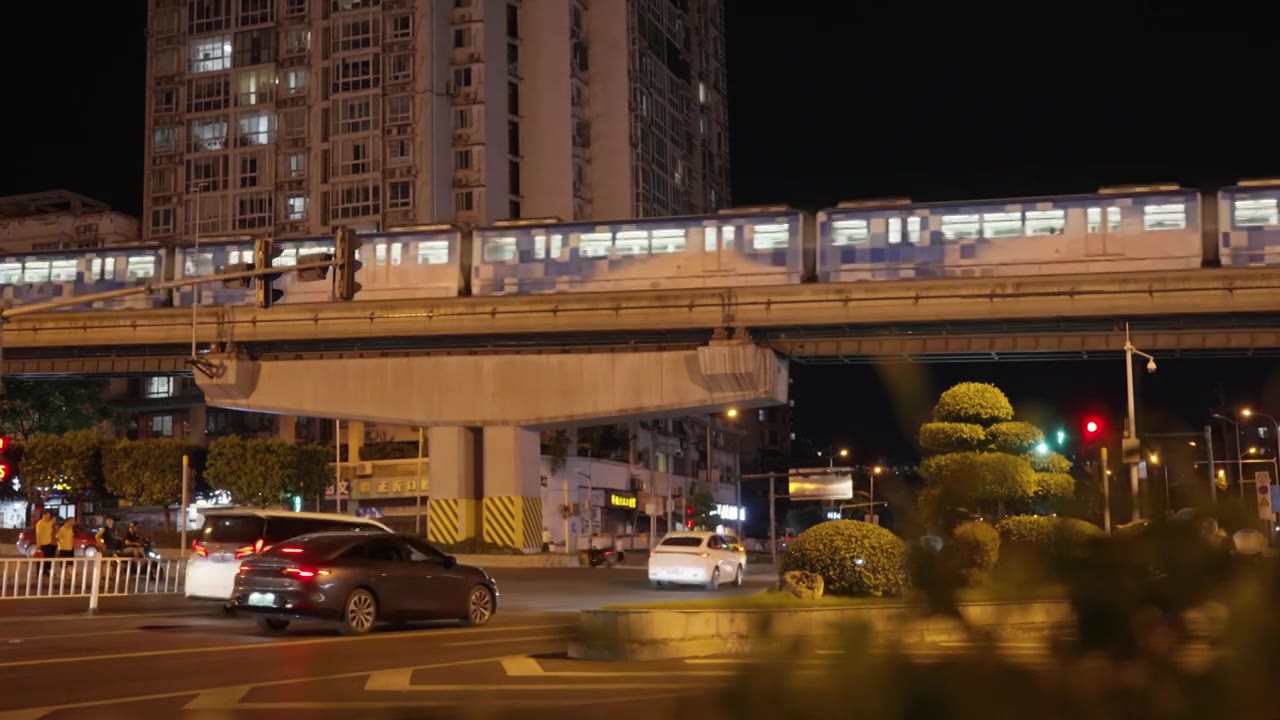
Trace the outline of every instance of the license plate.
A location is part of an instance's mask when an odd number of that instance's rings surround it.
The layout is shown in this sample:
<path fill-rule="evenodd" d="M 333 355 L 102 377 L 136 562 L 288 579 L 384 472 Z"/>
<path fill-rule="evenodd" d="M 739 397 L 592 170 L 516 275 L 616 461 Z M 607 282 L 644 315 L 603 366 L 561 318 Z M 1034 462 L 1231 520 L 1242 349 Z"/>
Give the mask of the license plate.
<path fill-rule="evenodd" d="M 266 607 L 271 607 L 275 606 L 275 595 L 272 593 L 267 593 L 251 592 L 247 599 L 247 604 L 251 606 Z"/>

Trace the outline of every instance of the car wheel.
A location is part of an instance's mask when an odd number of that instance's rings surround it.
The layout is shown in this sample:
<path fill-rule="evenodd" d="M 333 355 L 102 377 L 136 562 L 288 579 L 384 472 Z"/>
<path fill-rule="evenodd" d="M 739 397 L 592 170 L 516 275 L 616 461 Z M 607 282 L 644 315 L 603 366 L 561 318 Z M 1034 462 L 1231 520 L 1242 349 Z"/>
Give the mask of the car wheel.
<path fill-rule="evenodd" d="M 290 625 L 290 621 L 281 619 L 266 617 L 258 617 L 256 622 L 259 629 L 266 632 L 280 632 L 284 630 Z"/>
<path fill-rule="evenodd" d="M 744 574 L 745 568 L 741 565 L 739 565 L 735 574 L 734 583 L 735 586 L 740 587 L 743 585 L 744 579 Z"/>
<path fill-rule="evenodd" d="M 494 595 L 488 587 L 481 585 L 477 585 L 471 591 L 468 597 L 466 613 L 462 623 L 467 626 L 481 626 L 487 624 L 494 614 Z"/>
<path fill-rule="evenodd" d="M 707 589 L 712 590 L 717 590 L 720 583 L 720 569 L 717 565 L 713 570 L 710 581 L 707 584 Z"/>
<path fill-rule="evenodd" d="M 352 592 L 347 599 L 344 608 L 343 619 L 339 629 L 345 634 L 352 635 L 364 634 L 372 630 L 377 620 L 377 602 L 371 591 L 361 588 Z"/>
<path fill-rule="evenodd" d="M 87 547 L 83 551 L 83 557 L 88 558 L 94 558 L 97 554 L 97 548 Z"/>
<path fill-rule="evenodd" d="M 24 551 L 25 556 L 30 559 L 35 557 L 36 551 L 37 549 L 35 545 L 28 545 Z"/>
<path fill-rule="evenodd" d="M 665 588 L 664 583 L 655 580 L 650 582 L 651 588 L 656 589 L 661 589 Z"/>

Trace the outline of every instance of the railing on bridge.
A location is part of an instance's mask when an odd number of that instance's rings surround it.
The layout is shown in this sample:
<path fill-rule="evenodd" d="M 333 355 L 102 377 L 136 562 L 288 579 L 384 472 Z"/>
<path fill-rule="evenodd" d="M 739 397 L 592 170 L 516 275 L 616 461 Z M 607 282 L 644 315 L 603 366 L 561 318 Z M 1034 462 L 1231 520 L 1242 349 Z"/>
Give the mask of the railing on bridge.
<path fill-rule="evenodd" d="M 0 561 L 0 600 L 48 598 L 88 598 L 88 611 L 96 611 L 101 597 L 173 594 L 183 592 L 186 561 L 179 559 L 104 558 L 100 555 L 90 558 L 27 559 L 7 558 Z"/>

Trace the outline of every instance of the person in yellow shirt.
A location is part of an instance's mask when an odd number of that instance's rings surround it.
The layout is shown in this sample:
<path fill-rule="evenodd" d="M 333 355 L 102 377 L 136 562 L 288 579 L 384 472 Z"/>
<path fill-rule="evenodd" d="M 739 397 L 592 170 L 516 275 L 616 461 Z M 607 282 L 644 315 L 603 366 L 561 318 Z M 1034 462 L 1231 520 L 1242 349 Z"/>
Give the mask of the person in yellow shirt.
<path fill-rule="evenodd" d="M 58 529 L 56 534 L 57 548 L 57 558 L 70 558 L 74 557 L 76 530 L 78 522 L 74 517 L 65 521 Z"/>
<path fill-rule="evenodd" d="M 36 544 L 46 560 L 41 566 L 40 574 L 42 575 L 48 570 L 52 570 L 52 560 L 56 555 L 57 547 L 55 537 L 55 523 L 53 513 L 46 509 L 41 518 L 35 525 Z"/>

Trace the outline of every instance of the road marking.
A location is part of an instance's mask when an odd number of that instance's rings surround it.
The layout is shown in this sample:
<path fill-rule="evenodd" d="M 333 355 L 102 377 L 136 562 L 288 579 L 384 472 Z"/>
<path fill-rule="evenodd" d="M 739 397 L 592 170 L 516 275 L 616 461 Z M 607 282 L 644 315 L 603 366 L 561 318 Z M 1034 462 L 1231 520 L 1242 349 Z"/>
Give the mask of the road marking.
<path fill-rule="evenodd" d="M 323 676 L 284 679 L 237 685 L 192 689 L 78 702 L 70 704 L 0 711 L 0 720 L 38 720 L 52 713 L 70 710 L 195 696 L 191 702 L 207 709 L 231 696 L 236 691 L 246 692 L 251 689 L 364 677 L 370 674 L 367 670 Z M 445 662 L 413 668 L 422 670 L 451 668 L 499 662 L 502 656 L 476 659 Z"/>
<path fill-rule="evenodd" d="M 45 666 L 61 664 L 91 662 L 198 653 L 209 653 L 256 650 L 263 648 L 278 648 L 388 639 L 420 638 L 467 634 L 491 633 L 571 627 L 563 624 L 548 625 L 533 625 L 498 627 L 446 629 L 433 629 L 405 632 L 377 633 L 353 637 L 331 637 L 289 641 L 264 642 L 214 646 L 201 646 L 106 654 L 91 656 L 64 657 L 32 660 L 0 662 L 0 668 Z"/>
<path fill-rule="evenodd" d="M 492 644 L 526 642 L 557 640 L 566 640 L 566 635 L 543 635 L 536 636 L 502 639 L 503 638 L 443 643 L 442 646 L 449 647 L 460 647 Z"/>
<path fill-rule="evenodd" d="M 674 670 L 663 671 L 545 671 L 535 659 L 528 657 L 508 657 L 501 660 L 501 664 L 508 677 L 560 677 L 591 678 L 622 677 L 672 677 Z M 694 676 L 709 677 L 717 677 L 730 676 L 734 673 L 728 671 L 683 671 L 678 674 L 682 677 Z"/>

